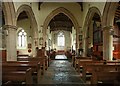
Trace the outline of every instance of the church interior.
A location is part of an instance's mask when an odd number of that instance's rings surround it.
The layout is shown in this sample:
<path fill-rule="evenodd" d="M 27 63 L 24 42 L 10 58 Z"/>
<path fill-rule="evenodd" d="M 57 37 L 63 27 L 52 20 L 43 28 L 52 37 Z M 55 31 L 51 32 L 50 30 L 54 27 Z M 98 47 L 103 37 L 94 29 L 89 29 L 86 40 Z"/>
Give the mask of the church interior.
<path fill-rule="evenodd" d="M 7 0 L 0 3 L 0 82 L 2 86 L 16 85 L 15 86 L 19 85 L 38 86 L 38 85 L 43 86 L 74 86 L 116 86 L 120 86 L 120 1 L 112 2 L 112 0 L 103 0 L 103 2 L 85 2 L 84 0 L 81 2 L 78 1 L 74 2 L 69 2 L 69 0 L 66 2 L 62 1 L 48 2 L 50 1 L 45 2 L 43 1 L 29 2 L 26 0 L 23 2 L 17 2 L 14 0 Z"/>

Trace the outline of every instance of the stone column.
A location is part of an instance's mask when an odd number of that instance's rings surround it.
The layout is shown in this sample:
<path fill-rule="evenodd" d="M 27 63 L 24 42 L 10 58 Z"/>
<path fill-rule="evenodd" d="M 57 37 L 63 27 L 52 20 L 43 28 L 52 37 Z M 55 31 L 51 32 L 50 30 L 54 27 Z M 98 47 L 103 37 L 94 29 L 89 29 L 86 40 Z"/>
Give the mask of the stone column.
<path fill-rule="evenodd" d="M 111 26 L 107 26 L 103 28 L 103 59 L 108 60 L 112 60 L 113 56 L 113 34 L 112 27 Z"/>
<path fill-rule="evenodd" d="M 32 43 L 33 41 L 32 45 L 32 49 L 33 53 L 32 52 L 33 56 L 33 57 L 37 56 L 37 52 L 36 47 L 38 47 L 39 46 L 38 41 L 39 39 L 37 35 L 37 32 L 34 32 L 33 38 Z"/>
<path fill-rule="evenodd" d="M 75 28 L 76 30 L 76 50 L 78 53 L 79 45 L 79 27 Z"/>
<path fill-rule="evenodd" d="M 6 25 L 2 28 L 4 28 L 5 31 L 6 29 L 6 44 L 7 56 L 6 60 L 9 61 L 17 61 L 17 55 L 16 42 L 16 33 L 17 27 L 12 25 Z"/>
<path fill-rule="evenodd" d="M 81 56 L 85 57 L 86 55 L 86 46 L 85 48 L 86 44 L 86 39 L 87 38 L 83 37 L 83 55 Z"/>

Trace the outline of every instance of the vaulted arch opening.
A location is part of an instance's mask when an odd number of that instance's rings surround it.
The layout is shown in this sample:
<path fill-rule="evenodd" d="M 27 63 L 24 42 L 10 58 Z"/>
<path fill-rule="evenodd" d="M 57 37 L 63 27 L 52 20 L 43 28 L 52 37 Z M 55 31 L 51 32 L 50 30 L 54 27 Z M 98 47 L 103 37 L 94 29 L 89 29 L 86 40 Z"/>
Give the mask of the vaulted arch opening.
<path fill-rule="evenodd" d="M 53 11 L 49 14 L 45 20 L 43 27 L 43 31 L 45 31 L 42 33 L 46 34 L 46 38 L 45 35 L 43 35 L 46 40 L 47 44 L 48 44 L 47 40 L 52 40 L 51 42 L 51 46 L 47 45 L 49 48 L 54 49 L 58 51 L 70 51 L 73 45 L 75 47 L 75 51 L 76 50 L 78 46 L 77 45 L 77 41 L 78 43 L 77 38 L 78 38 L 77 36 L 78 32 L 77 34 L 78 28 L 78 24 L 76 20 L 72 14 L 66 9 L 62 7 L 58 8 Z M 63 38 L 64 42 L 64 44 L 63 42 L 64 46 L 60 46 L 59 47 L 58 42 L 57 40 L 59 39 L 58 35 L 61 31 L 64 35 L 64 38 Z M 74 39 L 75 41 L 75 43 L 71 43 L 73 42 Z M 48 33 L 50 34 L 48 37 Z M 62 35 L 61 39 L 63 37 L 63 36 Z"/>
<path fill-rule="evenodd" d="M 50 33 L 51 35 L 53 40 L 52 45 L 53 50 L 55 47 L 56 49 L 57 50 L 63 50 L 63 51 L 71 49 L 71 40 L 72 42 L 71 37 L 73 24 L 71 20 L 70 21 L 69 17 L 67 17 L 64 13 L 60 13 L 55 16 L 53 18 L 50 22 L 49 25 L 50 29 L 49 27 Z"/>
<path fill-rule="evenodd" d="M 43 27 L 43 34 L 45 35 L 43 35 L 45 39 L 48 39 L 44 36 L 48 36 L 46 34 L 47 31 L 45 30 L 49 30 L 46 28 L 50 28 L 50 31 L 48 32 L 52 32 L 51 33 L 57 30 L 58 32 L 56 32 L 57 34 L 59 31 L 63 31 L 64 33 L 64 31 L 68 32 L 69 37 L 70 37 L 74 27 L 75 30 L 73 31 L 77 34 L 73 35 L 76 36 L 74 38 L 76 39 L 76 43 L 75 44 L 77 50 L 78 45 L 77 47 L 78 38 L 77 33 L 78 35 L 78 28 L 79 26 L 75 18 L 72 14 L 71 12 L 66 9 L 62 7 L 59 8 L 58 8 L 54 10 L 49 14 L 45 20 Z M 71 46 L 66 46 L 64 50 L 70 49 L 72 45 L 71 44 L 71 37 L 69 41 L 70 45 Z M 54 46 L 54 41 L 53 44 L 52 48 L 54 48 L 57 46 Z M 65 39 L 65 43 L 68 43 L 66 41 Z M 43 40 L 44 42 L 46 41 L 44 40 Z M 54 35 L 55 37 L 55 34 Z"/>
<path fill-rule="evenodd" d="M 38 47 L 38 28 L 36 20 L 33 12 L 31 7 L 27 5 L 23 5 L 19 7 L 17 11 L 16 18 L 17 21 L 16 22 L 18 28 L 17 31 L 17 39 L 18 40 L 17 43 L 18 41 L 17 45 L 16 43 L 17 47 L 19 54 L 29 54 L 33 56 L 35 55 L 35 47 Z M 28 50 L 29 50 L 33 51 L 29 53 Z M 20 34 L 21 33 L 23 34 Z M 27 34 L 24 34 L 25 33 Z M 23 45 L 25 46 L 22 46 Z"/>
<path fill-rule="evenodd" d="M 85 55 L 90 57 L 91 56 L 95 56 L 97 60 L 98 59 L 102 59 L 103 54 L 102 56 L 103 50 L 102 51 L 103 43 L 103 39 L 102 34 L 103 34 L 101 26 L 101 14 L 98 8 L 94 7 L 90 8 L 89 8 L 86 18 L 84 26 L 85 30 L 84 32 L 85 40 L 84 39 L 85 44 L 84 47 L 85 51 Z"/>

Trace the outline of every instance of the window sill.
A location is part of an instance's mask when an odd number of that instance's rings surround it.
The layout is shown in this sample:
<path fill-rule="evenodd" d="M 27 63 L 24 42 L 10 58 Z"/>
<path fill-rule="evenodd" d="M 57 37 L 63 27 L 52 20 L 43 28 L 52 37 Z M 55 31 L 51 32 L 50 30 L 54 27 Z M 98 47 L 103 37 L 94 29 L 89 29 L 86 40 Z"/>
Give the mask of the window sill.
<path fill-rule="evenodd" d="M 17 47 L 17 49 L 27 49 L 27 47 Z"/>

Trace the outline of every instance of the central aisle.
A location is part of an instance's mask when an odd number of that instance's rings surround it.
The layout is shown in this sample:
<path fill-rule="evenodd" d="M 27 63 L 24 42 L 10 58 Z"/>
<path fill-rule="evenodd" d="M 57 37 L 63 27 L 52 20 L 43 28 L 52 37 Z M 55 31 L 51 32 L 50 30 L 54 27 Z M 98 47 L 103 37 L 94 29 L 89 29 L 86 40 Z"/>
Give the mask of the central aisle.
<path fill-rule="evenodd" d="M 70 61 L 66 60 L 52 60 L 50 63 L 50 65 L 48 69 L 43 76 L 42 76 L 40 81 L 39 84 L 44 84 L 48 85 L 51 84 L 53 86 L 65 86 L 63 85 L 67 86 L 65 85 L 74 86 L 85 86 L 82 81 L 80 77 L 73 67 L 71 65 Z M 63 58 L 65 57 L 63 54 L 63 57 L 62 56 L 61 54 L 60 56 L 56 56 L 59 57 L 59 59 L 61 55 L 61 58 Z"/>

